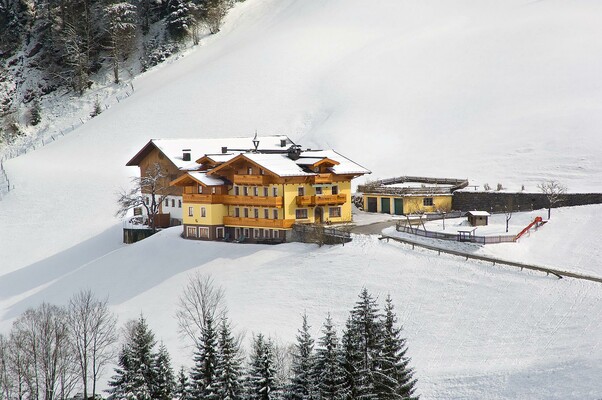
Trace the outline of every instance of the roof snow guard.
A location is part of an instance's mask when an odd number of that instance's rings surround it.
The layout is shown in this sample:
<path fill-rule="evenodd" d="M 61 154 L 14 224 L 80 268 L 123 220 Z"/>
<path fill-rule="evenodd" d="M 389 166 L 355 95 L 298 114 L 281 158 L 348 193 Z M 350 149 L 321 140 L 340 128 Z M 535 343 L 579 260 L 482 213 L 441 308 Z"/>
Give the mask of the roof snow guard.
<path fill-rule="evenodd" d="M 358 192 L 380 194 L 403 195 L 417 195 L 424 194 L 428 195 L 443 194 L 450 194 L 457 190 L 468 186 L 468 180 L 464 179 L 436 178 L 408 176 L 401 176 L 401 177 L 379 180 L 358 186 Z"/>

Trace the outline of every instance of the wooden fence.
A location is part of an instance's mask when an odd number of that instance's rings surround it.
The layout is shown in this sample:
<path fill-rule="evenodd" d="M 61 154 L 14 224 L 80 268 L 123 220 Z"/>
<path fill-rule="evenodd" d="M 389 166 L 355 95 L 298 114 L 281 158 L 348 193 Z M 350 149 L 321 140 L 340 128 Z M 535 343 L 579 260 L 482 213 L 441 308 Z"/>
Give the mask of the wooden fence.
<path fill-rule="evenodd" d="M 417 236 L 440 239 L 445 240 L 469 242 L 483 244 L 491 244 L 511 242 L 515 242 L 515 235 L 510 235 L 480 236 L 472 235 L 468 237 L 463 237 L 458 233 L 453 234 L 449 233 L 431 231 L 427 231 L 418 227 L 406 226 L 405 221 L 401 221 L 396 224 L 396 230 L 399 232 L 403 232 L 413 234 Z"/>

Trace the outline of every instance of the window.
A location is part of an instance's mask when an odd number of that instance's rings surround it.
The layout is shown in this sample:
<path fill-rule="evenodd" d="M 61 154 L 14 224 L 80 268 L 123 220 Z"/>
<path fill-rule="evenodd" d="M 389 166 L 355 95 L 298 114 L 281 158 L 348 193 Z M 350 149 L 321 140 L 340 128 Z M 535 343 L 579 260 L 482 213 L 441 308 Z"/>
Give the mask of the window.
<path fill-rule="evenodd" d="M 209 238 L 209 228 L 207 227 L 199 227 L 199 237 L 202 238 Z"/>
<path fill-rule="evenodd" d="M 240 210 L 237 206 L 235 209 L 234 207 L 234 216 L 236 217 L 240 217 Z"/>
<path fill-rule="evenodd" d="M 307 219 L 308 217 L 308 210 L 306 209 L 297 209 L 296 212 L 296 219 Z"/>
<path fill-rule="evenodd" d="M 259 189 L 256 185 L 253 189 L 254 189 L 254 196 L 258 196 L 259 194 Z"/>
<path fill-rule="evenodd" d="M 260 233 L 259 229 L 253 229 L 254 238 L 256 238 L 256 239 L 260 237 Z"/>
<path fill-rule="evenodd" d="M 433 198 L 423 198 L 423 206 L 433 206 Z"/>
<path fill-rule="evenodd" d="M 259 174 L 262 175 L 264 175 L 264 170 L 260 168 L 259 170 Z"/>
<path fill-rule="evenodd" d="M 341 207 L 330 207 L 329 210 L 329 215 L 331 218 L 334 217 L 341 217 Z"/>
<path fill-rule="evenodd" d="M 264 209 L 264 217 L 265 219 L 269 219 L 269 209 L 265 208 L 267 209 Z"/>
<path fill-rule="evenodd" d="M 248 167 L 247 169 L 247 173 L 248 175 L 252 175 L 253 174 L 253 170 L 252 167 Z"/>
<path fill-rule="evenodd" d="M 172 199 L 171 202 L 171 207 L 175 207 L 175 199 Z"/>
<path fill-rule="evenodd" d="M 248 228 L 244 228 L 243 230 L 244 236 L 248 238 L 249 236 L 250 238 L 249 234 L 249 230 Z"/>
<path fill-rule="evenodd" d="M 206 209 L 205 207 L 201 207 L 201 217 L 206 217 Z"/>
<path fill-rule="evenodd" d="M 223 239 L 224 237 L 224 229 L 223 227 L 220 227 L 216 228 L 216 235 L 218 239 Z"/>
<path fill-rule="evenodd" d="M 272 188 L 273 193 L 273 197 L 277 197 L 278 195 L 278 189 L 276 186 Z"/>
<path fill-rule="evenodd" d="M 259 209 L 255 208 L 254 211 L 254 218 L 257 218 L 255 219 L 259 218 Z"/>
<path fill-rule="evenodd" d="M 268 229 L 264 229 L 263 232 L 263 236 L 264 238 L 268 238 L 270 233 Z"/>
<path fill-rule="evenodd" d="M 249 210 L 248 208 L 244 208 L 244 217 L 247 218 L 249 217 Z"/>
<path fill-rule="evenodd" d="M 263 190 L 263 195 L 264 197 L 268 197 L 269 193 L 268 187 L 264 187 Z"/>
<path fill-rule="evenodd" d="M 298 196 L 303 196 L 305 195 L 305 191 L 303 186 L 299 186 L 301 187 L 298 187 Z"/>
<path fill-rule="evenodd" d="M 272 238 L 278 238 L 279 236 L 279 231 L 277 230 L 273 230 L 272 233 Z"/>
<path fill-rule="evenodd" d="M 243 194 L 244 196 L 248 196 L 248 187 L 244 186 L 246 187 L 243 187 Z"/>
<path fill-rule="evenodd" d="M 323 193 L 323 188 L 321 187 L 316 187 L 315 189 L 316 195 L 322 195 Z"/>
<path fill-rule="evenodd" d="M 238 196 L 240 193 L 239 187 L 238 186 L 234 186 L 234 195 Z"/>
<path fill-rule="evenodd" d="M 180 198 L 178 201 L 178 208 L 182 208 L 182 201 Z"/>
<path fill-rule="evenodd" d="M 194 215 L 194 209 L 191 205 L 188 209 L 188 216 L 191 217 Z"/>
<path fill-rule="evenodd" d="M 200 185 L 198 185 L 198 193 L 201 194 L 203 193 L 203 187 Z"/>
<path fill-rule="evenodd" d="M 165 207 L 168 207 L 169 205 L 169 200 L 167 199 L 165 199 L 164 203 Z"/>
<path fill-rule="evenodd" d="M 333 185 L 332 188 L 332 194 L 335 195 L 339 194 L 338 186 L 337 185 Z"/>
<path fill-rule="evenodd" d="M 187 237 L 192 238 L 196 237 L 196 228 L 194 227 L 187 227 L 186 231 L 187 233 Z"/>
<path fill-rule="evenodd" d="M 212 187 L 211 189 L 211 193 L 214 194 L 216 194 L 216 187 Z"/>
<path fill-rule="evenodd" d="M 273 211 L 273 217 L 274 219 L 278 219 L 278 211 L 279 210 L 275 209 Z"/>

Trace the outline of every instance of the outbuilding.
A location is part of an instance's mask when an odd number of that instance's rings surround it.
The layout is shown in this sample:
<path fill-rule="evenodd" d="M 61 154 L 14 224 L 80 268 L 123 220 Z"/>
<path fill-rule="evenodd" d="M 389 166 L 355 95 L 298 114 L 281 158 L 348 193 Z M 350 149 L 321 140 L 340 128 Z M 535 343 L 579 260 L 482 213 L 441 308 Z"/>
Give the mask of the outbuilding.
<path fill-rule="evenodd" d="M 488 225 L 488 219 L 490 215 L 491 214 L 485 211 L 470 211 L 465 214 L 466 215 L 471 226 L 484 226 Z"/>

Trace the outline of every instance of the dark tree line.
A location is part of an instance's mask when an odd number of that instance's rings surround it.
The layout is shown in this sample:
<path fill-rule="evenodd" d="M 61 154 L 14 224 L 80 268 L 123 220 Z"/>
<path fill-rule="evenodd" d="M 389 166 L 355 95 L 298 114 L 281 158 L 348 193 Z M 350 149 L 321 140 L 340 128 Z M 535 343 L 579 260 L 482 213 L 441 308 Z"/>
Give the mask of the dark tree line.
<path fill-rule="evenodd" d="M 6 120 L 23 103 L 27 105 L 32 115 L 28 123 L 35 125 L 40 120 L 39 105 L 34 103 L 42 96 L 62 87 L 82 95 L 91 85 L 93 75 L 104 69 L 112 72 L 113 80 L 119 83 L 124 62 L 130 60 L 129 64 L 142 71 L 161 62 L 168 56 L 177 51 L 179 43 L 190 37 L 197 44 L 201 32 L 217 33 L 227 11 L 235 0 L 0 0 L 0 119 Z M 0 128 L 0 139 L 9 140 L 11 126 L 4 122 Z"/>

